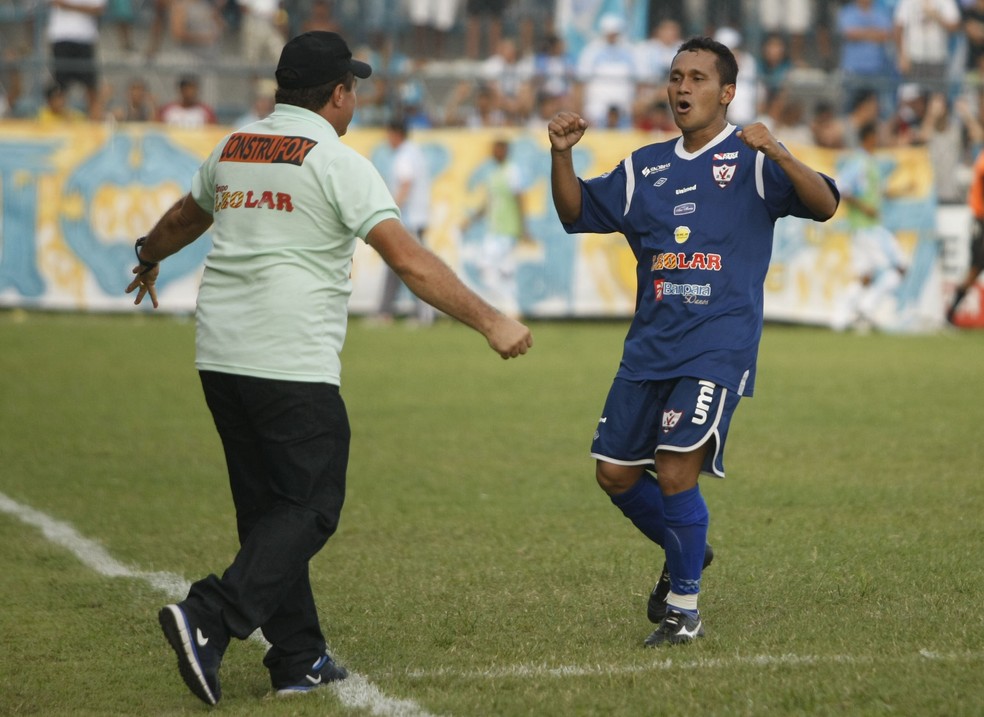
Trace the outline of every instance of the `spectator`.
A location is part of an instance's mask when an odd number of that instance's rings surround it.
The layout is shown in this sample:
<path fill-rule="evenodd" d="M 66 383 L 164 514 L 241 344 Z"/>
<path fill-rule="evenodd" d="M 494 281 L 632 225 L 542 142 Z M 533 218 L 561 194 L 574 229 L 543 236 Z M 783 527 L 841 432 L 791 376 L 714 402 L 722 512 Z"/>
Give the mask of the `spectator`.
<path fill-rule="evenodd" d="M 496 99 L 497 95 L 494 89 L 482 83 L 477 84 L 469 80 L 464 80 L 457 85 L 445 109 L 445 125 L 473 128 L 490 127 L 504 127 L 507 123 L 506 115 L 497 104 Z M 469 101 L 474 93 L 473 101 Z"/>
<path fill-rule="evenodd" d="M 108 0 L 106 19 L 109 23 L 115 26 L 118 32 L 121 45 L 125 51 L 132 52 L 135 48 L 133 37 L 133 33 L 136 16 L 133 0 Z"/>
<path fill-rule="evenodd" d="M 960 26 L 961 15 L 956 0 L 898 0 L 894 12 L 894 20 L 898 67 L 900 74 L 905 81 L 912 82 L 929 91 L 946 89 L 945 79 L 949 62 L 951 36 Z"/>
<path fill-rule="evenodd" d="M 800 67 L 808 65 L 805 56 L 806 35 L 811 26 L 811 20 L 814 14 L 813 0 L 760 0 L 758 4 L 758 17 L 761 28 L 767 36 L 789 37 L 789 55 L 793 64 Z"/>
<path fill-rule="evenodd" d="M 758 74 L 766 91 L 775 89 L 784 86 L 790 71 L 793 67 L 793 63 L 790 58 L 787 43 L 784 37 L 778 33 L 768 33 L 762 41 L 760 54 L 758 60 Z"/>
<path fill-rule="evenodd" d="M 738 75 L 734 98 L 728 108 L 728 120 L 738 126 L 752 123 L 759 112 L 759 88 L 757 60 L 751 53 L 743 49 L 743 39 L 741 33 L 734 29 L 726 26 L 719 29 L 715 32 L 714 39 L 730 49 L 738 63 Z"/>
<path fill-rule="evenodd" d="M 334 5 L 332 0 L 313 0 L 306 16 L 301 24 L 300 32 L 321 31 L 328 31 L 337 33 L 342 31 L 341 23 L 336 19 L 334 11 Z M 373 3 L 373 5 L 378 5 L 378 3 Z"/>
<path fill-rule="evenodd" d="M 961 166 L 966 164 L 965 140 L 977 145 L 982 141 L 983 129 L 963 98 L 951 104 L 944 92 L 934 92 L 929 96 L 925 114 L 920 129 L 919 138 L 929 151 L 930 166 L 934 168 L 934 188 L 937 201 L 946 204 L 961 204 L 965 201 L 967 189 L 958 170 Z"/>
<path fill-rule="evenodd" d="M 101 119 L 103 112 L 97 54 L 99 39 L 99 29 L 98 22 L 106 7 L 106 0 L 47 0 L 50 7 L 46 31 L 52 58 L 52 73 L 54 81 L 67 94 L 76 83 L 85 88 L 87 116 L 91 119 Z"/>
<path fill-rule="evenodd" d="M 842 7 L 838 15 L 837 27 L 841 45 L 840 69 L 843 79 L 844 95 L 844 107 L 849 108 L 855 103 L 857 95 L 873 89 L 878 92 L 881 117 L 887 118 L 891 112 L 895 94 L 894 70 L 892 56 L 893 23 L 890 13 L 870 0 L 853 0 Z"/>
<path fill-rule="evenodd" d="M 518 51 L 515 41 L 510 38 L 501 38 L 494 54 L 482 63 L 480 74 L 485 85 L 493 89 L 497 106 L 504 114 L 508 124 L 519 124 L 525 122 L 532 110 L 533 97 L 529 64 L 519 62 Z"/>
<path fill-rule="evenodd" d="M 286 14 L 281 8 L 280 0 L 237 0 L 241 14 L 240 37 L 240 49 L 243 59 L 252 66 L 262 63 L 275 64 L 278 60 L 285 41 L 286 23 Z"/>
<path fill-rule="evenodd" d="M 633 104 L 636 97 L 636 83 L 639 77 L 639 69 L 636 56 L 630 43 L 623 39 L 624 21 L 619 15 L 605 14 L 599 20 L 599 36 L 589 41 L 579 56 L 577 64 L 578 91 L 585 117 L 592 124 L 599 127 L 606 125 L 610 109 L 614 106 L 626 121 L 632 116 Z"/>
<path fill-rule="evenodd" d="M 113 117 L 119 122 L 154 122 L 157 118 L 157 109 L 155 99 L 148 90 L 145 82 L 138 78 L 133 78 L 128 83 L 126 93 L 122 103 L 113 109 Z"/>
<path fill-rule="evenodd" d="M 38 112 L 37 120 L 40 125 L 46 127 L 51 127 L 59 125 L 80 123 L 86 121 L 86 115 L 69 105 L 67 94 L 62 86 L 53 83 L 45 90 L 45 103 Z"/>
<path fill-rule="evenodd" d="M 536 93 L 543 92 L 553 97 L 562 98 L 569 98 L 572 94 L 572 85 L 576 70 L 575 64 L 566 51 L 565 43 L 559 35 L 550 33 L 542 40 L 539 51 L 528 57 L 522 61 L 532 66 L 527 72 L 531 79 Z"/>
<path fill-rule="evenodd" d="M 984 77 L 984 0 L 968 0 L 963 7 L 963 29 L 967 42 L 967 58 L 966 69 L 979 78 Z"/>
<path fill-rule="evenodd" d="M 215 124 L 217 120 L 213 109 L 199 99 L 200 84 L 198 78 L 188 75 L 181 78 L 178 83 L 178 89 L 179 95 L 177 99 L 164 105 L 159 112 L 159 121 L 171 126 L 186 129 L 198 129 L 210 124 Z"/>
<path fill-rule="evenodd" d="M 518 30 L 518 43 L 521 56 L 526 56 L 532 54 L 538 46 L 542 45 L 543 40 L 552 35 L 556 35 L 554 24 L 555 12 L 555 0 L 513 0 L 507 13 L 511 13 Z"/>
<path fill-rule="evenodd" d="M 256 85 L 250 109 L 234 122 L 234 127 L 241 128 L 265 118 L 271 114 L 275 107 L 276 82 L 272 80 L 259 80 Z"/>
<path fill-rule="evenodd" d="M 177 45 L 199 59 L 210 60 L 216 58 L 220 49 L 220 42 L 225 25 L 219 6 L 214 0 L 170 0 L 169 23 L 171 37 Z"/>
<path fill-rule="evenodd" d="M 392 151 L 391 161 L 386 176 L 387 185 L 399 209 L 403 223 L 412 236 L 423 245 L 431 211 L 431 173 L 426 156 L 419 146 L 408 138 L 409 127 L 405 119 L 397 117 L 388 123 L 386 133 L 388 144 Z M 403 283 L 392 268 L 386 265 L 383 292 L 378 317 L 383 323 L 391 323 L 395 316 L 398 293 Z M 436 311 L 428 304 L 414 295 L 415 319 L 422 325 L 432 325 Z"/>
<path fill-rule="evenodd" d="M 169 16 L 171 0 L 149 0 L 152 14 L 148 29 L 148 43 L 145 52 L 146 61 L 152 62 L 163 45 L 164 38 L 170 26 Z"/>
<path fill-rule="evenodd" d="M 413 54 L 416 59 L 444 59 L 447 37 L 454 26 L 458 15 L 460 0 L 407 0 L 406 6 L 413 37 Z"/>
<path fill-rule="evenodd" d="M 653 85 L 665 85 L 673 59 L 682 41 L 682 28 L 677 20 L 670 18 L 664 18 L 654 26 L 649 37 L 638 45 L 640 73 L 643 82 Z"/>
<path fill-rule="evenodd" d="M 871 123 L 875 123 L 877 130 L 878 144 L 885 144 L 885 131 L 880 122 L 880 112 L 881 104 L 878 93 L 872 89 L 867 89 L 856 94 L 845 118 L 843 138 L 846 148 L 857 149 L 860 145 L 860 132 L 862 127 Z"/>
<path fill-rule="evenodd" d="M 846 131 L 843 120 L 832 104 L 828 102 L 820 101 L 814 108 L 809 125 L 812 142 L 815 146 L 828 149 L 843 149 L 846 143 L 845 138 Z"/>
<path fill-rule="evenodd" d="M 465 11 L 466 26 L 465 43 L 465 56 L 471 60 L 478 60 L 497 51 L 502 36 L 503 18 L 509 0 L 466 0 Z M 486 34 L 486 54 L 482 53 L 482 34 Z"/>

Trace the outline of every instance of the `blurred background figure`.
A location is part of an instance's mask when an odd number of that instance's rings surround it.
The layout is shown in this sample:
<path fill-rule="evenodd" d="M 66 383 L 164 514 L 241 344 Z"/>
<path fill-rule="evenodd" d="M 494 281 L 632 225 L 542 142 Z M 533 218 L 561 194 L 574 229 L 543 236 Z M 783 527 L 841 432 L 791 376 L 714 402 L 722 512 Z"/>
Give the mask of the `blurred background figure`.
<path fill-rule="evenodd" d="M 484 219 L 480 227 L 481 239 L 468 254 L 477 272 L 479 281 L 478 292 L 503 313 L 514 317 L 520 314 L 516 273 L 516 249 L 519 242 L 532 243 L 527 228 L 524 201 L 525 180 L 519 166 L 510 159 L 509 141 L 499 137 L 492 142 L 490 163 L 479 169 L 477 179 L 480 191 L 484 194 L 483 201 L 462 227 L 463 234 Z"/>
<path fill-rule="evenodd" d="M 906 260 L 896 237 L 883 223 L 883 205 L 887 195 L 887 177 L 895 166 L 884 166 L 875 153 L 878 143 L 878 127 L 873 121 L 861 127 L 859 134 L 860 148 L 849 157 L 841 168 L 837 180 L 842 202 L 846 207 L 851 236 L 851 254 L 854 274 L 831 324 L 833 330 L 842 331 L 850 328 L 863 333 L 875 328 L 886 328 L 897 319 L 897 310 L 893 309 L 888 320 L 883 322 L 881 310 L 884 302 L 892 298 L 906 272 Z"/>
<path fill-rule="evenodd" d="M 37 114 L 37 120 L 40 125 L 47 127 L 68 124 L 75 124 L 83 122 L 87 119 L 86 115 L 80 111 L 70 106 L 66 91 L 59 84 L 52 84 L 45 90 L 45 102 Z"/>
<path fill-rule="evenodd" d="M 74 85 L 79 84 L 84 88 L 87 115 L 91 119 L 102 119 L 103 111 L 98 58 L 99 32 L 99 19 L 105 12 L 107 0 L 47 0 L 49 8 L 46 32 L 52 63 L 51 71 L 55 84 L 61 87 L 63 93 L 69 93 Z"/>
<path fill-rule="evenodd" d="M 275 95 L 277 87 L 275 80 L 263 79 L 256 82 L 253 94 L 253 101 L 249 110 L 234 121 L 233 126 L 237 128 L 241 128 L 252 123 L 263 119 L 273 112 L 275 105 Z"/>
<path fill-rule="evenodd" d="M 141 78 L 132 78 L 127 85 L 123 100 L 112 111 L 113 116 L 117 122 L 152 122 L 157 120 L 157 110 L 155 98 L 148 90 L 146 83 Z"/>
<path fill-rule="evenodd" d="M 401 218 L 408 231 L 423 244 L 430 216 L 431 190 L 431 172 L 426 155 L 419 146 L 408 138 L 409 129 L 406 119 L 397 116 L 389 122 L 386 129 L 387 141 L 392 152 L 388 168 L 384 168 L 384 176 L 401 214 Z M 386 265 L 383 292 L 376 320 L 383 323 L 392 323 L 396 315 L 398 296 L 403 285 L 400 279 L 390 267 Z M 411 294 L 414 305 L 414 316 L 419 325 L 431 325 L 435 318 L 435 310 L 428 304 Z"/>
<path fill-rule="evenodd" d="M 972 179 L 966 200 L 971 213 L 972 224 L 971 229 L 969 268 L 956 288 L 945 317 L 949 323 L 956 325 L 958 309 L 972 288 L 976 285 L 978 276 L 984 271 L 984 151 L 978 153 L 974 163 Z M 984 301 L 979 305 L 984 309 Z"/>
<path fill-rule="evenodd" d="M 509 0 L 465 0 L 465 55 L 467 59 L 474 60 L 486 57 L 494 52 L 498 46 L 502 37 L 504 16 Z M 483 46 L 483 36 L 485 41 Z"/>
<path fill-rule="evenodd" d="M 414 58 L 445 59 L 448 37 L 457 20 L 461 0 L 405 0 L 413 41 L 413 53 Z"/>
<path fill-rule="evenodd" d="M 218 122 L 215 113 L 211 106 L 201 101 L 199 96 L 200 84 L 196 76 L 187 75 L 180 78 L 177 84 L 178 97 L 165 105 L 159 110 L 158 120 L 170 126 L 185 129 L 195 129 Z"/>
<path fill-rule="evenodd" d="M 241 14 L 240 25 L 240 51 L 244 60 L 251 65 L 257 65 L 263 63 L 274 65 L 279 59 L 282 48 L 286 41 L 287 23 L 287 13 L 282 9 L 280 0 L 237 0 Z"/>
<path fill-rule="evenodd" d="M 625 23 L 622 17 L 612 14 L 606 14 L 599 19 L 598 35 L 587 43 L 577 59 L 578 98 L 575 103 L 582 105 L 584 114 L 588 122 L 598 127 L 607 126 L 611 108 L 615 108 L 617 112 L 628 124 L 636 97 L 636 86 L 640 73 L 636 53 L 630 42 L 623 38 Z"/>

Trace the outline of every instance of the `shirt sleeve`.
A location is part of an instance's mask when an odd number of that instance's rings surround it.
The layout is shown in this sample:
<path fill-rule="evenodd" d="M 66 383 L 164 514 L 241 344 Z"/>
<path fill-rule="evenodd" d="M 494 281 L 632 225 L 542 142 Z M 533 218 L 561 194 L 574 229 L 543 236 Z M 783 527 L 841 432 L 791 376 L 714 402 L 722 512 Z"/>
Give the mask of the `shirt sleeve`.
<path fill-rule="evenodd" d="M 357 236 L 364 238 L 379 222 L 391 218 L 400 219 L 400 213 L 391 194 L 379 172 L 367 159 L 353 151 L 342 155 L 332 162 L 326 178 L 328 195 L 335 198 L 335 209 L 342 224 Z"/>
<path fill-rule="evenodd" d="M 627 193 L 625 164 L 623 160 L 612 172 L 587 180 L 580 179 L 582 204 L 580 216 L 575 222 L 562 224 L 568 233 L 609 233 L 622 231 L 624 223 L 624 213 Z"/>

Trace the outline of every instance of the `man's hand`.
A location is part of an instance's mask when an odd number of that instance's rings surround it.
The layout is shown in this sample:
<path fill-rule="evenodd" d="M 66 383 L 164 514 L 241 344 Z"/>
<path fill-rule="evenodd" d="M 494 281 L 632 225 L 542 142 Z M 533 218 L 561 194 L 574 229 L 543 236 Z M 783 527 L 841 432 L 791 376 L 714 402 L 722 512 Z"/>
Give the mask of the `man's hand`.
<path fill-rule="evenodd" d="M 737 132 L 737 136 L 750 148 L 761 152 L 774 161 L 778 161 L 787 154 L 765 125 L 761 123 L 754 123 L 744 127 Z"/>
<path fill-rule="evenodd" d="M 587 121 L 575 113 L 567 111 L 561 111 L 548 124 L 548 133 L 551 145 L 552 151 L 559 152 L 567 151 L 580 141 L 588 125 Z"/>
<path fill-rule="evenodd" d="M 154 308 L 158 308 L 159 305 L 156 290 L 156 282 L 159 272 L 159 266 L 154 266 L 149 269 L 138 264 L 132 271 L 136 276 L 126 289 L 126 293 L 130 293 L 139 288 L 134 304 L 139 305 L 145 296 L 149 294 Z"/>
<path fill-rule="evenodd" d="M 504 359 L 515 358 L 526 353 L 533 346 L 533 340 L 529 328 L 517 321 L 504 315 L 500 315 L 487 333 L 486 337 L 490 346 L 494 350 Z"/>

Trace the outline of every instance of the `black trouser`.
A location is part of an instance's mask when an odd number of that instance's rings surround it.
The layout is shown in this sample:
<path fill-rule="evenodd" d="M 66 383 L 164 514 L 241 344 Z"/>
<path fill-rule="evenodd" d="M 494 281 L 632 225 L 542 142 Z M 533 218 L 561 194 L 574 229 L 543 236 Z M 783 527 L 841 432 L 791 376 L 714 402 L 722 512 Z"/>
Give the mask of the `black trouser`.
<path fill-rule="evenodd" d="M 283 686 L 303 675 L 326 648 L 309 580 L 308 563 L 336 530 L 344 498 L 350 431 L 346 410 L 337 385 L 275 380 L 204 371 L 200 375 L 204 393 L 224 448 L 237 520 L 241 548 L 221 579 L 212 575 L 194 584 L 185 603 L 202 621 L 242 640 L 259 627 L 272 646 L 264 660 L 275 686 Z"/>

